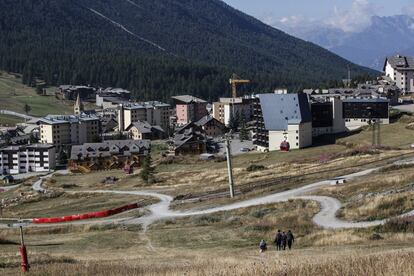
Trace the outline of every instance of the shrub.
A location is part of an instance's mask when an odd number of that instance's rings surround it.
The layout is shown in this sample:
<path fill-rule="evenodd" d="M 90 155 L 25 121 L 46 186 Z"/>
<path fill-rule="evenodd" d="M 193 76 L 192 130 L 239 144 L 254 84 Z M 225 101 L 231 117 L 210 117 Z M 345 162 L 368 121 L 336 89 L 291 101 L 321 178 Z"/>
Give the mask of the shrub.
<path fill-rule="evenodd" d="M 250 172 L 261 171 L 266 169 L 266 167 L 262 165 L 258 165 L 252 164 L 254 165 L 249 165 L 251 166 L 247 167 L 246 171 Z"/>
<path fill-rule="evenodd" d="M 268 232 L 274 230 L 275 226 L 268 222 L 258 222 L 260 223 L 253 224 L 245 227 L 245 230 L 248 231 L 249 231 Z"/>
<path fill-rule="evenodd" d="M 201 215 L 203 216 L 198 216 L 192 219 L 193 223 L 203 226 L 204 225 L 214 224 L 215 223 L 220 222 L 221 219 L 219 217 L 210 215 Z"/>
<path fill-rule="evenodd" d="M 405 207 L 402 206 L 404 206 L 406 199 L 407 198 L 398 198 L 389 202 L 384 202 L 377 206 L 379 207 L 376 207 L 380 210 L 391 209 L 396 209 L 398 210 Z"/>
<path fill-rule="evenodd" d="M 388 166 L 380 169 L 379 172 L 384 173 L 397 170 L 405 169 L 414 168 L 414 164 L 403 164 L 399 165 L 393 164 L 395 165 Z"/>
<path fill-rule="evenodd" d="M 404 217 L 391 219 L 385 223 L 382 227 L 378 228 L 384 232 L 414 232 L 414 216 L 409 216 L 411 217 Z"/>
<path fill-rule="evenodd" d="M 369 239 L 372 240 L 383 240 L 384 238 L 379 234 L 377 233 L 375 233 L 371 235 Z"/>
<path fill-rule="evenodd" d="M 0 245 L 14 245 L 18 244 L 18 243 L 5 239 L 1 237 L 0 238 Z"/>
<path fill-rule="evenodd" d="M 271 210 L 269 209 L 265 209 L 263 210 L 254 210 L 249 214 L 252 216 L 256 218 L 262 218 L 271 212 Z"/>

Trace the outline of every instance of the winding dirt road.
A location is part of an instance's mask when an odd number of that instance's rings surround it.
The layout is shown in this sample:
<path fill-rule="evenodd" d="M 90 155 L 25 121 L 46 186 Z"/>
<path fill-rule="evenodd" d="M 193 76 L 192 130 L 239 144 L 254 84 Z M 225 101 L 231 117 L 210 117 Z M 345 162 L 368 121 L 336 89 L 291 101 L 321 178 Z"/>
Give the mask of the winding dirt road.
<path fill-rule="evenodd" d="M 336 184 L 335 180 L 329 179 L 304 186 L 299 188 L 247 200 L 213 208 L 199 210 L 177 211 L 171 210 L 170 206 L 173 199 L 171 196 L 149 191 L 121 191 L 107 190 L 77 191 L 84 193 L 108 193 L 122 195 L 131 195 L 153 197 L 159 199 L 159 202 L 148 206 L 144 208 L 150 212 L 146 215 L 138 218 L 110 219 L 99 221 L 99 223 L 119 223 L 127 225 L 140 224 L 146 230 L 148 226 L 157 221 L 182 217 L 201 215 L 233 210 L 255 206 L 283 202 L 293 199 L 300 199 L 317 201 L 320 205 L 320 211 L 313 219 L 314 223 L 321 227 L 331 229 L 358 228 L 365 228 L 377 225 L 384 224 L 386 220 L 363 222 L 352 222 L 340 220 L 336 216 L 337 211 L 342 207 L 341 203 L 336 199 L 331 197 L 313 196 L 310 194 L 322 187 Z M 364 177 L 382 168 L 370 169 L 336 178 L 348 182 L 357 177 Z M 42 178 L 33 185 L 33 189 L 43 192 L 44 190 L 41 185 L 43 180 L 51 176 L 51 174 Z M 396 162 L 393 164 L 412 164 L 414 159 L 409 159 Z M 77 225 L 82 224 L 96 223 L 96 221 L 77 221 L 72 223 Z M 414 215 L 414 209 L 413 211 L 400 216 Z"/>

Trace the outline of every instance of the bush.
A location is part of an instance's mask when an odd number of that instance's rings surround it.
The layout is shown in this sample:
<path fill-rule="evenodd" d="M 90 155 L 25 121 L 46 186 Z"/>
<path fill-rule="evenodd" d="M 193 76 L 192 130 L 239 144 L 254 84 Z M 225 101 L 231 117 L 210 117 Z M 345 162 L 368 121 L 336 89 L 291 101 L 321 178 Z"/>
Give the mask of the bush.
<path fill-rule="evenodd" d="M 266 169 L 266 167 L 262 165 L 258 165 L 252 164 L 254 165 L 249 165 L 251 166 L 247 167 L 246 171 L 250 172 L 261 171 Z"/>
<path fill-rule="evenodd" d="M 376 207 L 380 210 L 394 209 L 399 210 L 401 209 L 402 210 L 404 209 L 404 205 L 407 198 L 398 198 L 389 202 L 384 202 L 377 206 L 379 207 Z"/>
<path fill-rule="evenodd" d="M 221 221 L 221 219 L 219 217 L 210 215 L 204 215 L 202 216 L 198 216 L 194 218 L 192 220 L 195 224 L 203 226 L 216 223 Z"/>
<path fill-rule="evenodd" d="M 246 231 L 250 231 L 257 232 L 255 231 L 262 232 L 268 232 L 274 230 L 275 226 L 268 222 L 258 222 L 260 223 L 250 225 L 246 227 L 245 228 Z"/>
<path fill-rule="evenodd" d="M 7 240 L 3 238 L 0 237 L 0 245 L 14 245 L 19 244 L 13 241 Z"/>
<path fill-rule="evenodd" d="M 371 235 L 369 239 L 372 240 L 383 240 L 384 238 L 379 234 L 377 233 L 375 233 Z"/>
<path fill-rule="evenodd" d="M 391 219 L 384 224 L 384 225 L 379 227 L 379 229 L 383 232 L 414 232 L 414 216 L 409 216 L 411 217 L 404 217 Z"/>
<path fill-rule="evenodd" d="M 380 169 L 379 172 L 384 173 L 397 170 L 405 169 L 414 168 L 414 164 L 403 164 L 399 165 L 393 164 L 395 165 L 388 166 Z"/>
<path fill-rule="evenodd" d="M 268 214 L 271 213 L 272 210 L 268 209 L 264 209 L 260 210 L 255 210 L 250 213 L 250 215 L 256 218 L 262 218 Z"/>

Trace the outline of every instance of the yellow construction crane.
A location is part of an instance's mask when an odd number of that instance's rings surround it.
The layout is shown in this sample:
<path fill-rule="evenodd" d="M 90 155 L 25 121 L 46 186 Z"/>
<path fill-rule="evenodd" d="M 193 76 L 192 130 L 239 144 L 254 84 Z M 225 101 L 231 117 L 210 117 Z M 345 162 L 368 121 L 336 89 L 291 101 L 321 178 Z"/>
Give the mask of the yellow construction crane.
<path fill-rule="evenodd" d="M 250 80 L 244 80 L 240 78 L 240 77 L 235 74 L 234 73 L 232 77 L 229 81 L 232 86 L 232 97 L 235 98 L 237 97 L 237 85 L 239 84 L 243 84 L 250 83 Z"/>

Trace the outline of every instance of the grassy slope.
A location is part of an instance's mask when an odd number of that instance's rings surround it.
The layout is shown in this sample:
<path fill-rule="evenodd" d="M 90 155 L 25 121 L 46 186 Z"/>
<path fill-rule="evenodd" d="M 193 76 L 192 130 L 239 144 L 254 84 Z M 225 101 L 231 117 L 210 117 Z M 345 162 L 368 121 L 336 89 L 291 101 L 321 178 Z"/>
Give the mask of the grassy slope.
<path fill-rule="evenodd" d="M 389 125 L 385 125 L 381 126 L 381 143 L 383 146 L 396 147 L 406 148 L 414 143 L 414 131 L 406 128 L 407 124 L 400 121 Z M 340 141 L 353 143 L 355 144 L 370 145 L 372 142 L 372 130 L 367 128 L 357 135 L 350 136 L 346 138 L 340 139 Z"/>
<path fill-rule="evenodd" d="M 413 233 L 394 233 L 375 228 L 363 230 L 322 230 L 312 224 L 311 219 L 317 208 L 314 202 L 290 201 L 289 202 L 249 208 L 216 214 L 160 222 L 150 227 L 146 235 L 132 229 L 113 226 L 92 228 L 79 227 L 75 228 L 46 229 L 28 230 L 28 242 L 33 261 L 33 271 L 39 275 L 61 273 L 62 269 L 70 269 L 75 274 L 131 275 L 147 273 L 153 275 L 163 274 L 176 275 L 190 274 L 213 275 L 243 274 L 247 275 L 262 274 L 277 274 L 302 275 L 392 275 L 402 274 L 409 275 L 414 271 L 412 264 L 414 259 L 413 248 L 414 237 Z M 252 163 L 262 163 L 268 165 L 277 165 L 281 162 L 301 163 L 305 161 L 318 160 L 318 155 L 342 152 L 346 147 L 337 145 L 328 146 L 287 153 L 249 154 L 235 158 L 235 163 L 238 168 L 244 168 Z M 357 181 L 348 184 L 336 192 L 329 191 L 330 195 L 347 198 L 364 191 L 384 191 L 396 186 L 404 186 L 405 181 L 396 184 L 379 173 L 368 183 Z M 292 229 L 297 236 L 295 251 L 278 253 L 272 250 L 262 255 L 258 254 L 257 245 L 262 237 L 270 243 L 277 228 Z M 213 170 L 221 169 L 225 172 L 225 163 L 196 162 L 193 159 L 185 162 L 171 165 L 174 169 L 191 170 L 190 174 L 184 175 L 179 172 L 175 175 L 177 181 L 182 178 L 198 190 L 209 181 L 202 181 L 201 186 L 191 177 L 208 169 Z M 76 184 L 76 189 L 93 188 L 93 179 L 99 180 L 108 175 L 122 176 L 121 172 L 102 172 L 101 175 L 95 174 L 86 175 L 82 180 L 79 176 L 72 179 L 67 176 L 56 177 L 57 183 L 50 183 L 58 186 Z M 18 268 L 19 257 L 14 253 L 15 245 L 0 245 L 0 259 L 5 259 L 12 268 L 2 270 L 0 261 L 0 272 L 9 273 Z M 131 188 L 141 183 L 137 178 L 127 178 L 114 185 L 123 188 Z M 369 142 L 369 133 L 362 132 L 353 136 L 342 139 L 352 139 L 362 144 Z M 384 135 L 390 135 L 395 131 L 404 131 L 405 125 L 401 123 L 384 128 Z M 0 232 L 13 240 L 18 240 L 18 232 L 14 230 Z M 397 170 L 393 172 L 381 172 L 391 178 L 405 173 Z M 379 241 L 369 239 L 377 230 L 384 239 Z M 53 265 L 48 267 L 42 264 L 42 257 L 52 261 Z M 398 267 L 388 260 L 392 257 L 398 258 L 399 263 Z M 169 173 L 169 165 L 161 165 L 162 173 Z M 83 262 L 76 263 L 76 260 L 92 262 L 88 269 Z M 355 162 L 362 157 L 354 157 L 345 163 Z M 62 265 L 62 255 L 70 262 Z M 398 249 L 386 255 L 380 254 L 394 249 Z M 401 143 L 390 138 L 389 143 Z M 173 189 L 183 189 L 180 185 Z M 121 261 L 123 265 L 113 265 Z M 243 171 L 237 170 L 236 176 Z M 44 257 L 48 253 L 52 257 Z M 98 264 L 105 267 L 99 269 Z"/>
<path fill-rule="evenodd" d="M 24 121 L 25 120 L 18 117 L 7 115 L 0 115 L 0 126 L 14 126 L 19 123 L 23 123 Z"/>
<path fill-rule="evenodd" d="M 72 114 L 72 103 L 67 103 L 57 100 L 52 93 L 53 89 L 48 89 L 48 96 L 38 96 L 33 88 L 21 84 L 21 79 L 12 75 L 2 72 L 0 73 L 0 109 L 6 109 L 21 113 L 24 113 L 24 107 L 27 103 L 32 109 L 29 115 L 38 116 L 44 116 L 48 114 Z M 0 117 L 0 123 L 4 123 L 3 122 Z"/>

